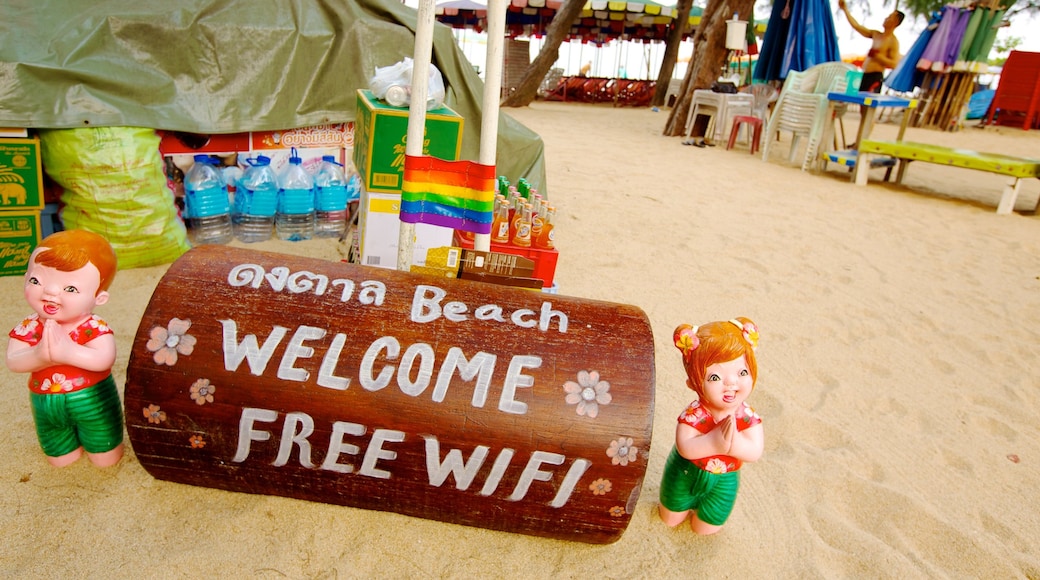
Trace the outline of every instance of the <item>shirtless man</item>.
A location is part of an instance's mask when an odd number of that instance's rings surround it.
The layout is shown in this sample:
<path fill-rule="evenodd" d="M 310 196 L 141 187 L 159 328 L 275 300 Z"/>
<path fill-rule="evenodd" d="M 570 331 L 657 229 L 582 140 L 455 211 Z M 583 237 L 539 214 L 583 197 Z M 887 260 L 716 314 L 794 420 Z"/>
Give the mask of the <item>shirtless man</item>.
<path fill-rule="evenodd" d="M 905 16 L 903 12 L 897 10 L 888 15 L 883 22 L 883 31 L 878 31 L 867 28 L 855 20 L 849 12 L 845 0 L 838 0 L 839 7 L 844 13 L 850 25 L 864 37 L 872 39 L 872 46 L 863 64 L 864 72 L 860 86 L 860 91 L 880 92 L 885 69 L 894 68 L 898 62 L 900 57 L 898 39 L 894 36 L 894 31 L 902 22 Z"/>

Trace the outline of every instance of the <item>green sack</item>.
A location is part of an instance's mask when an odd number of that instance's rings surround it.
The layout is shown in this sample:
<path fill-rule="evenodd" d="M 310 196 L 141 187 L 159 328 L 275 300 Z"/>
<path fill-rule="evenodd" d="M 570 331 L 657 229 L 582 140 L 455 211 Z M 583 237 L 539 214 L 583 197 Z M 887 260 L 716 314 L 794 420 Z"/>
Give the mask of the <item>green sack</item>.
<path fill-rule="evenodd" d="M 184 225 L 178 216 L 172 193 L 168 186 L 159 149 L 160 138 L 153 129 L 129 127 L 99 127 L 39 131 L 43 169 L 64 190 L 61 199 L 64 205 L 60 214 L 65 229 L 84 229 L 103 235 L 114 248 L 120 269 L 150 266 L 172 262 L 190 248 Z"/>

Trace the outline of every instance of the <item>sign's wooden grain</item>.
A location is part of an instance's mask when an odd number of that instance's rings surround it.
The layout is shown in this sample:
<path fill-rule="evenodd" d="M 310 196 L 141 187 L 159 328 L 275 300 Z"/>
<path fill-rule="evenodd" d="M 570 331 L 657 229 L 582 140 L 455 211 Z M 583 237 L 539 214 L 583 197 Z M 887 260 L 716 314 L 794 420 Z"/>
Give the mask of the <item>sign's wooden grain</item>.
<path fill-rule="evenodd" d="M 124 393 L 128 435 L 140 463 L 156 478 L 235 491 L 274 495 L 393 512 L 453 523 L 593 543 L 617 541 L 629 523 L 646 472 L 654 405 L 654 342 L 646 316 L 639 308 L 498 286 L 227 247 L 205 246 L 193 249 L 171 266 L 156 288 L 134 340 Z"/>

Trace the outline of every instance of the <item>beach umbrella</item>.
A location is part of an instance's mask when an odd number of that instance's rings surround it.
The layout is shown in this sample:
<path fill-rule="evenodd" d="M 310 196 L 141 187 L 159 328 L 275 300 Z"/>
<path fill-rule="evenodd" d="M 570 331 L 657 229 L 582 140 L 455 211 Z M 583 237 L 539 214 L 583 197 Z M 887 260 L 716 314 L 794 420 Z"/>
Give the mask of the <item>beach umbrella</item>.
<path fill-rule="evenodd" d="M 964 9 L 951 5 L 946 5 L 943 9 L 941 21 L 916 66 L 922 70 L 931 70 L 935 72 L 944 72 L 955 63 L 962 39 L 970 18 L 970 10 Z"/>
<path fill-rule="evenodd" d="M 833 17 L 828 3 L 824 0 L 776 0 L 767 24 L 759 58 L 752 78 L 762 81 L 783 80 L 791 70 L 802 71 L 821 63 L 841 60 Z"/>
<path fill-rule="evenodd" d="M 615 40 L 629 40 L 646 42 L 666 39 L 668 27 L 677 16 L 676 7 L 663 5 L 651 0 L 639 2 L 596 0 L 588 0 L 571 28 L 567 40 L 579 40 L 586 43 L 602 44 Z M 542 37 L 562 4 L 562 0 L 512 0 L 508 5 L 505 18 L 505 30 L 509 37 Z M 471 28 L 482 32 L 486 26 L 486 6 L 476 0 L 445 0 L 437 4 L 436 19 L 444 24 L 457 28 Z M 694 6 L 689 16 L 692 29 L 699 24 L 703 9 Z"/>
<path fill-rule="evenodd" d="M 481 32 L 487 27 L 487 4 L 473 0 L 444 0 L 435 4 L 435 19 L 440 22 L 456 29 L 471 29 Z"/>
<path fill-rule="evenodd" d="M 978 31 L 974 37 L 965 59 L 969 62 L 969 68 L 974 72 L 984 72 L 988 66 L 988 57 L 996 38 L 997 33 L 1003 20 L 1006 10 L 1000 9 L 978 8 L 985 12 Z"/>

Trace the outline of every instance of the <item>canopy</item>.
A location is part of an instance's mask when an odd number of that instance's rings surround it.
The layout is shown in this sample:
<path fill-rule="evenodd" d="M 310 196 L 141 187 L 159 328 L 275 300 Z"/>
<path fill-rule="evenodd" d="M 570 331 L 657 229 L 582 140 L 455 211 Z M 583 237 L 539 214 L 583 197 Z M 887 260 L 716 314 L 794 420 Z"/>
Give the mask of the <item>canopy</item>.
<path fill-rule="evenodd" d="M 790 70 L 803 71 L 817 64 L 841 60 L 833 18 L 829 4 L 824 0 L 775 0 L 753 76 L 756 81 L 784 80 Z"/>
<path fill-rule="evenodd" d="M 367 88 L 376 67 L 388 66 L 412 56 L 417 12 L 395 0 L 185 0 L 174 3 L 163 0 L 5 0 L 0 6 L 0 124 L 1 127 L 64 128 L 91 126 L 135 126 L 206 134 L 278 130 L 355 120 L 357 88 Z M 465 118 L 461 158 L 473 160 L 479 155 L 483 83 L 456 45 L 449 28 L 436 25 L 432 60 L 446 80 L 446 104 Z M 499 172 L 514 180 L 523 176 L 545 192 L 544 146 L 537 135 L 508 116 L 500 114 L 497 144 Z"/>
<path fill-rule="evenodd" d="M 652 1 L 636 2 L 597 0 L 588 0 L 566 39 L 602 44 L 614 40 L 646 41 L 665 40 L 669 26 L 678 15 L 674 6 L 666 6 Z M 561 0 L 513 0 L 508 7 L 506 15 L 506 32 L 510 37 L 531 36 L 537 37 L 543 35 L 562 4 Z M 481 32 L 486 22 L 486 6 L 472 0 L 447 0 L 437 4 L 436 20 L 456 28 L 471 28 Z M 689 16 L 691 29 L 699 25 L 703 9 L 694 6 Z"/>

